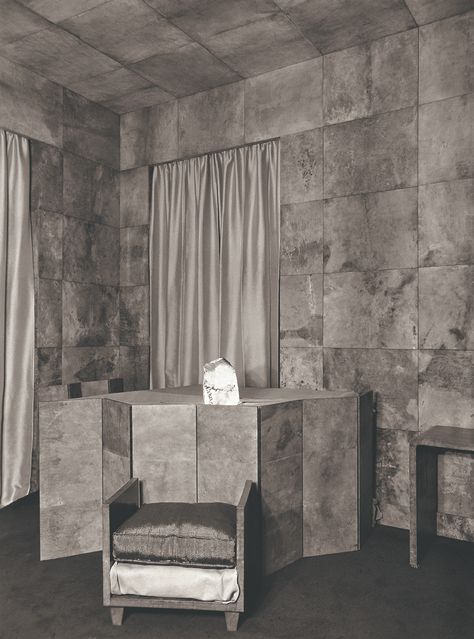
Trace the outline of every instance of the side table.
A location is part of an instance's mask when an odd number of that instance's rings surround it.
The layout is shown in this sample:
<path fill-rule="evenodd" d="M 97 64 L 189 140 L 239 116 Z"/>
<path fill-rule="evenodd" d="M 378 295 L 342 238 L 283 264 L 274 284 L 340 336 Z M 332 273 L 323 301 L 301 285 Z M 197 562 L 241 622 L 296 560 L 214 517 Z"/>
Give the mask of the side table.
<path fill-rule="evenodd" d="M 413 439 L 410 445 L 410 566 L 418 567 L 419 563 L 437 532 L 438 488 L 438 455 L 448 451 L 458 451 L 474 453 L 474 430 L 464 428 L 440 426 L 435 426 L 420 434 Z"/>

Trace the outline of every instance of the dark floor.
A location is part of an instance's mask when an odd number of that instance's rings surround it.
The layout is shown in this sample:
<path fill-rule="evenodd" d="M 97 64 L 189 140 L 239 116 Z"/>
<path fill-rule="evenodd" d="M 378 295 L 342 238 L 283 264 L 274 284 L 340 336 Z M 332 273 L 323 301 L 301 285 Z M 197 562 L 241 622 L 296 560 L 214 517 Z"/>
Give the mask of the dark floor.
<path fill-rule="evenodd" d="M 419 570 L 408 567 L 408 536 L 406 532 L 378 526 L 361 552 L 302 560 L 275 574 L 266 582 L 262 601 L 256 613 L 242 622 L 237 635 L 227 635 L 222 614 L 208 613 L 129 610 L 122 627 L 112 627 L 108 611 L 101 605 L 101 562 L 99 553 L 45 562 L 38 560 L 38 506 L 36 497 L 32 496 L 0 511 L 0 639 L 72 639 L 133 638 L 196 639 L 229 637 L 342 639 L 472 639 L 474 635 L 474 544 L 438 539 Z"/>

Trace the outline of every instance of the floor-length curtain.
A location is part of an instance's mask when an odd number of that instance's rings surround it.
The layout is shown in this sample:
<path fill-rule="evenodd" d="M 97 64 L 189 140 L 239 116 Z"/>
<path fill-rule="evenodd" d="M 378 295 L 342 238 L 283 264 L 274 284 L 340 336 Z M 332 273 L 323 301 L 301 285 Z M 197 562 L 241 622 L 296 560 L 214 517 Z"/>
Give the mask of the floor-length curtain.
<path fill-rule="evenodd" d="M 154 168 L 150 236 L 151 386 L 155 388 L 194 384 L 202 381 L 202 365 L 218 357 L 225 357 L 236 367 L 240 385 L 261 386 L 278 386 L 279 228 L 279 142 L 271 141 L 185 160 L 158 165 Z"/>
<path fill-rule="evenodd" d="M 34 297 L 32 244 L 29 201 L 30 167 L 29 160 L 29 145 L 26 139 L 11 133 L 0 130 L 0 492 L 0 507 L 4 506 L 29 493 L 30 484 L 33 431 L 34 354 Z"/>

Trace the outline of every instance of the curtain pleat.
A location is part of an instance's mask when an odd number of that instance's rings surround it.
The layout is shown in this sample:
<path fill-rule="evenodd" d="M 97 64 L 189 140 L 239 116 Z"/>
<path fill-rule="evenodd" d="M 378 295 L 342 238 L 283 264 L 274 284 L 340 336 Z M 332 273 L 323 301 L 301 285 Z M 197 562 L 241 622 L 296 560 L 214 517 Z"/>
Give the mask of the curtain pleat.
<path fill-rule="evenodd" d="M 278 385 L 279 296 L 279 142 L 271 141 L 190 159 L 159 165 L 154 167 L 150 243 L 151 387 L 156 388 L 181 386 L 202 382 L 202 364 L 223 356 L 234 364 L 241 385 L 266 387 Z"/>
<path fill-rule="evenodd" d="M 30 486 L 32 446 L 33 442 L 34 347 L 34 305 L 33 258 L 29 201 L 30 168 L 28 140 L 19 136 L 0 130 L 0 441 L 0 507 L 4 506 L 28 494 Z"/>

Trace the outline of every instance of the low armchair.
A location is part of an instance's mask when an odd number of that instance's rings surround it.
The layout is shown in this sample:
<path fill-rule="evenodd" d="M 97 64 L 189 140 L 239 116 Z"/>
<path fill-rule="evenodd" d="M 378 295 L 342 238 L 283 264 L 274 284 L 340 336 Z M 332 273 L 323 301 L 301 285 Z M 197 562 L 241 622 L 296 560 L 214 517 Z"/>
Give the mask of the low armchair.
<path fill-rule="evenodd" d="M 221 611 L 225 613 L 227 629 L 231 631 L 237 630 L 240 614 L 248 610 L 250 601 L 255 601 L 260 577 L 259 528 L 259 510 L 256 486 L 250 481 L 245 482 L 238 506 L 222 503 L 174 503 L 165 502 L 141 504 L 139 479 L 133 478 L 103 504 L 103 593 L 104 605 L 110 607 L 112 623 L 118 625 L 122 624 L 125 607 L 165 608 Z"/>

